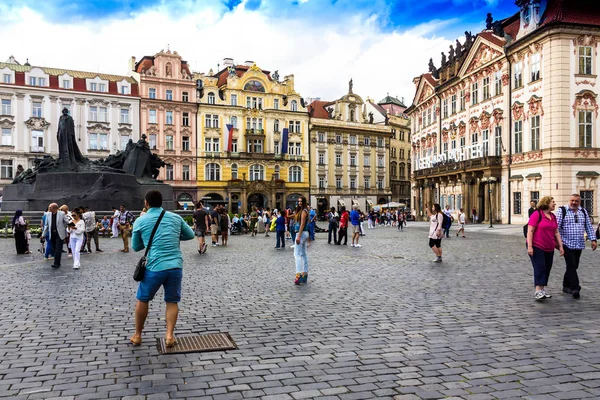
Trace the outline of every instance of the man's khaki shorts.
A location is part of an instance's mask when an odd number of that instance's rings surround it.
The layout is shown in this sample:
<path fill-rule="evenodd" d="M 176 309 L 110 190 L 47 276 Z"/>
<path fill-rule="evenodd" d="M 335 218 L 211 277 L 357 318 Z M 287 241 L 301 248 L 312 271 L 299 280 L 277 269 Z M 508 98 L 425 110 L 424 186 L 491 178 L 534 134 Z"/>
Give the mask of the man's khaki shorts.
<path fill-rule="evenodd" d="M 352 234 L 360 234 L 360 226 L 358 225 L 352 225 Z"/>
<path fill-rule="evenodd" d="M 211 224 L 211 235 L 217 235 L 218 233 L 218 226 L 215 224 Z"/>

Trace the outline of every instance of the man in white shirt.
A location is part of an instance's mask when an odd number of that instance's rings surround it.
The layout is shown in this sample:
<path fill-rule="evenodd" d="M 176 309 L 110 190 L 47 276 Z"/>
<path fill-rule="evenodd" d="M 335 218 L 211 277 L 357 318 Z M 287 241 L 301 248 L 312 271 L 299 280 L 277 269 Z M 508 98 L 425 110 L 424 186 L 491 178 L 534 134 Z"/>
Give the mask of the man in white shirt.
<path fill-rule="evenodd" d="M 91 242 L 93 238 L 95 246 L 97 252 L 103 252 L 99 248 L 98 230 L 96 226 L 96 219 L 95 212 L 91 211 L 89 207 L 85 207 L 85 211 L 82 216 L 85 224 L 85 228 L 87 239 L 87 247 L 88 253 L 91 253 Z"/>
<path fill-rule="evenodd" d="M 112 208 L 113 212 L 114 212 L 113 216 L 112 229 L 112 237 L 110 238 L 117 238 L 118 236 L 118 226 L 119 222 L 120 212 L 117 208 L 113 207 Z"/>

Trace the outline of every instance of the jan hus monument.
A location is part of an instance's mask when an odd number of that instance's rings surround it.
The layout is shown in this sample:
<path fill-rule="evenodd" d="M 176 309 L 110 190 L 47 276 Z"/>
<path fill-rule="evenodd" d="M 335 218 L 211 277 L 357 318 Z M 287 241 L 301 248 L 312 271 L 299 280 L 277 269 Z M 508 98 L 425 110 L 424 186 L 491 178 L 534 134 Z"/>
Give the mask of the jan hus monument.
<path fill-rule="evenodd" d="M 65 107 L 58 123 L 57 139 L 59 150 L 58 160 L 50 156 L 35 160 L 35 167 L 24 171 L 15 178 L 12 184 L 5 187 L 2 207 L 4 211 L 13 211 L 19 209 L 26 211 L 45 211 L 50 203 L 55 202 L 72 206 L 89 206 L 96 210 L 108 210 L 123 203 L 130 209 L 142 209 L 145 193 L 151 189 L 159 190 L 163 195 L 163 207 L 173 210 L 174 206 L 172 187 L 156 179 L 160 168 L 166 165 L 157 155 L 152 153 L 144 135 L 135 143 L 130 139 L 125 150 L 110 155 L 105 159 L 93 161 L 83 156 L 78 147 L 76 138 L 74 121 Z"/>

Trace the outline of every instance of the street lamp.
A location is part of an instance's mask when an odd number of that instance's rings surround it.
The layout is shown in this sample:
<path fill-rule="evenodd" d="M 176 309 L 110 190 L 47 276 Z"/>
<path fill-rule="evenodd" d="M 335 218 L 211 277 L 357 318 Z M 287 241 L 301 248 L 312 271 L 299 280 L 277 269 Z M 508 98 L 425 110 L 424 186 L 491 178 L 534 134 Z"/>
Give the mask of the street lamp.
<path fill-rule="evenodd" d="M 485 177 L 481 179 L 482 182 L 487 183 L 488 187 L 488 191 L 489 217 L 490 223 L 489 228 L 493 228 L 493 223 L 491 197 L 492 192 L 491 185 L 495 183 L 498 179 L 495 177 L 491 176 L 489 177 Z"/>

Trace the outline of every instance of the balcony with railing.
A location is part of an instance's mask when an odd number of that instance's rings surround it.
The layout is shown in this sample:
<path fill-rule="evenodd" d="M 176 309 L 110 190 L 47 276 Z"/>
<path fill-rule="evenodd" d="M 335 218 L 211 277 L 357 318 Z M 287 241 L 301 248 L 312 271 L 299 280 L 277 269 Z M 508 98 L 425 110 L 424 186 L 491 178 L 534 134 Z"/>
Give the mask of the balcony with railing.
<path fill-rule="evenodd" d="M 45 147 L 43 146 L 30 146 L 30 152 L 35 153 L 44 153 L 45 151 Z"/>

